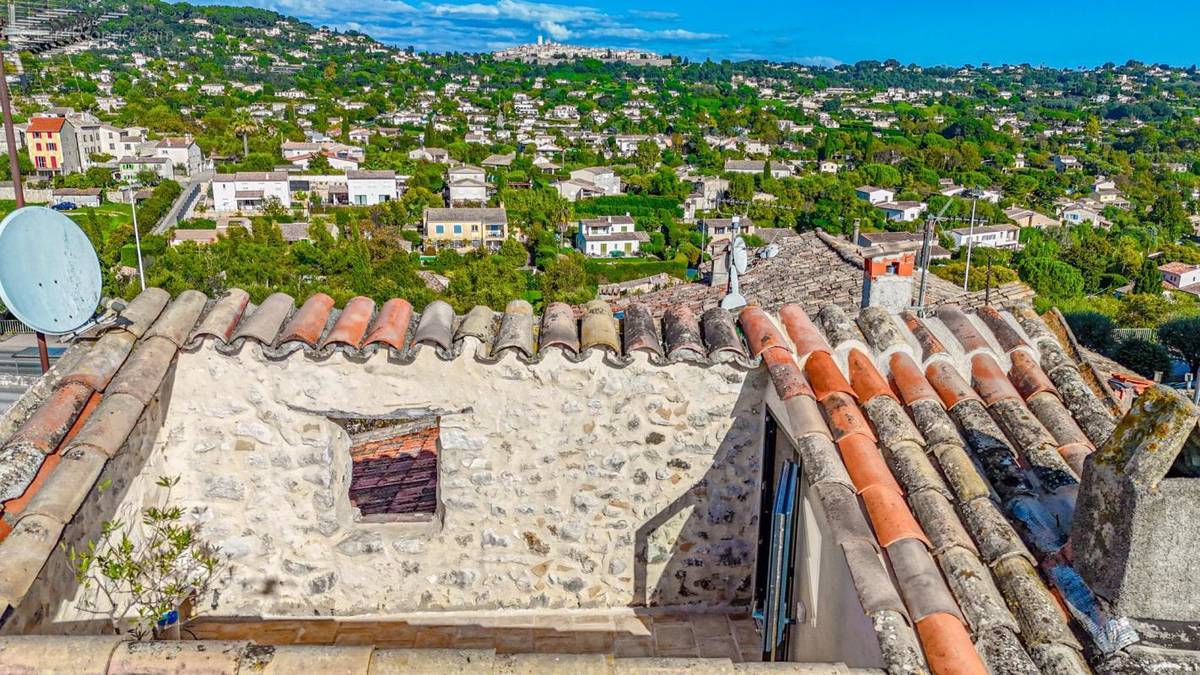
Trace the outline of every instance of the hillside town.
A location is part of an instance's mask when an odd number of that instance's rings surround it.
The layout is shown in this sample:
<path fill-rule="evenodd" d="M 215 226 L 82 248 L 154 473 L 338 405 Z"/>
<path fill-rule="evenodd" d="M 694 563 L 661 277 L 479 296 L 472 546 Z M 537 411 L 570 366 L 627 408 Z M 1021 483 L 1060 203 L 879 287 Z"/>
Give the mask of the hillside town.
<path fill-rule="evenodd" d="M 15 134 L 0 145 L 0 215 L 41 204 L 76 222 L 99 258 L 103 299 L 92 328 L 54 343 L 49 372 L 38 369 L 34 330 L 0 303 L 0 672 L 160 671 L 166 662 L 220 672 L 720 672 L 788 667 L 790 672 L 1131 673 L 1200 669 L 1197 502 L 1200 357 L 1200 75 L 1195 68 L 1129 61 L 1073 70 L 1029 65 L 922 66 L 890 60 L 826 66 L 764 60 L 696 60 L 637 47 L 580 45 L 548 38 L 482 53 L 421 51 L 261 9 L 142 0 L 81 0 L 97 28 L 41 51 L 5 51 Z M 145 601 L 141 562 L 153 553 L 163 570 L 155 605 Z"/>

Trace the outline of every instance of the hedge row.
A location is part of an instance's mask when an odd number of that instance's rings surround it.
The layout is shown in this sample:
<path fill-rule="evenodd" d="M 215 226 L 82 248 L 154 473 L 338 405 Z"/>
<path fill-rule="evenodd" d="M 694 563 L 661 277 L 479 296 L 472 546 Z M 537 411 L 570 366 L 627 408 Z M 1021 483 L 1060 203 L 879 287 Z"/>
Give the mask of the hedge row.
<path fill-rule="evenodd" d="M 687 263 L 683 260 L 662 261 L 654 260 L 642 260 L 634 258 L 590 259 L 585 261 L 584 267 L 591 283 L 617 283 L 664 273 L 682 279 L 687 279 Z"/>

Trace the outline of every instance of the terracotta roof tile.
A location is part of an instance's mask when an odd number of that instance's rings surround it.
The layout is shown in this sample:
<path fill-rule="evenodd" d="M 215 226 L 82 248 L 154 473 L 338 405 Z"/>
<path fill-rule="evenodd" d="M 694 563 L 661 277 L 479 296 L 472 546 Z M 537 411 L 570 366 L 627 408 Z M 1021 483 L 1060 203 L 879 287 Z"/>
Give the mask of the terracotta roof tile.
<path fill-rule="evenodd" d="M 207 337 L 214 337 L 219 339 L 223 342 L 229 342 L 237 325 L 249 303 L 249 295 L 241 289 L 231 289 L 212 306 L 192 334 L 192 340 Z"/>
<path fill-rule="evenodd" d="M 896 612 L 907 619 L 908 613 L 887 570 L 884 566 L 878 551 L 873 543 L 852 539 L 841 544 L 858 597 L 864 612 L 871 616 L 884 611 Z"/>
<path fill-rule="evenodd" d="M 204 308 L 207 299 L 200 291 L 189 290 L 181 292 L 166 308 L 145 335 L 146 338 L 155 337 L 164 337 L 181 349 L 186 342 L 192 329 Z"/>
<path fill-rule="evenodd" d="M 662 321 L 664 335 L 667 349 L 666 354 L 668 358 L 673 359 L 699 360 L 704 358 L 706 354 L 701 337 L 700 324 L 694 313 L 688 307 L 671 307 L 664 313 Z"/>
<path fill-rule="evenodd" d="M 902 348 L 907 349 L 909 345 L 901 334 L 891 313 L 881 306 L 873 306 L 862 309 L 856 320 L 859 327 L 871 346 L 879 352 Z"/>
<path fill-rule="evenodd" d="M 907 353 L 894 353 L 890 359 L 890 381 L 904 403 L 910 406 L 918 401 L 925 400 L 937 401 L 940 405 L 941 401 L 936 391 L 929 384 L 919 367 Z"/>
<path fill-rule="evenodd" d="M 880 550 L 876 539 L 865 517 L 854 489 L 841 483 L 825 482 L 814 486 L 821 504 L 825 511 L 830 537 L 835 544 L 844 546 L 848 542 L 857 541 L 869 545 L 876 553 Z"/>
<path fill-rule="evenodd" d="M 532 358 L 534 354 L 533 321 L 533 314 L 532 305 L 525 300 L 513 300 L 507 304 L 493 348 L 493 353 L 498 354 L 508 349 L 515 349 L 521 352 L 526 358 Z"/>
<path fill-rule="evenodd" d="M 884 487 L 901 494 L 902 489 L 893 476 L 883 458 L 875 442 L 862 434 L 854 434 L 841 439 L 837 444 L 843 463 L 856 491 L 860 493 L 871 487 Z"/>
<path fill-rule="evenodd" d="M 978 557 L 978 552 L 973 542 L 967 533 L 950 499 L 937 490 L 922 490 L 909 493 L 908 498 L 914 515 L 931 541 L 931 547 L 934 554 L 939 556 L 944 552 L 955 547 L 961 548 Z"/>
<path fill-rule="evenodd" d="M 999 311 L 992 307 L 986 305 L 976 309 L 976 315 L 988 326 L 998 343 L 1005 352 L 1012 352 L 1017 349 L 1028 346 L 1027 342 L 1016 329 L 1003 316 Z"/>
<path fill-rule="evenodd" d="M 750 306 L 742 310 L 739 315 L 739 321 L 747 338 L 751 356 L 756 357 L 771 349 L 779 349 L 790 354 L 792 350 L 768 315 L 760 307 Z M 664 323 L 671 314 L 669 311 L 664 318 Z M 668 331 L 668 342 L 671 335 Z"/>
<path fill-rule="evenodd" d="M 785 402 L 796 396 L 804 396 L 810 398 L 815 398 L 813 391 L 808 382 L 790 354 L 781 349 L 770 349 L 762 354 L 762 358 L 768 369 L 769 375 L 775 387 L 779 398 Z"/>
<path fill-rule="evenodd" d="M 447 302 L 436 300 L 427 305 L 421 315 L 414 334 L 413 345 L 430 344 L 444 350 L 449 350 L 452 346 L 452 339 L 454 316 L 453 308 Z"/>
<path fill-rule="evenodd" d="M 352 468 L 349 494 L 351 501 L 364 516 L 432 514 L 437 508 L 437 463 L 439 430 L 436 425 L 423 430 L 382 437 L 355 443 L 350 449 Z"/>
<path fill-rule="evenodd" d="M 848 368 L 851 384 L 859 401 L 865 403 L 878 396 L 896 397 L 879 372 L 871 358 L 856 349 L 849 351 L 848 362 Z"/>
<path fill-rule="evenodd" d="M 383 344 L 398 350 L 403 349 L 412 315 L 412 306 L 407 300 L 396 298 L 386 301 L 377 314 L 363 343 L 364 347 L 376 344 Z"/>
<path fill-rule="evenodd" d="M 5 445 L 5 449 L 11 446 L 26 445 L 35 448 L 43 454 L 48 454 L 54 451 L 66 435 L 91 395 L 93 390 L 85 384 L 74 382 L 66 382 L 53 391 L 47 399 L 22 425 Z"/>
<path fill-rule="evenodd" d="M 243 338 L 253 340 L 263 345 L 273 345 L 281 327 L 288 316 L 292 314 L 294 307 L 294 299 L 290 295 L 283 293 L 273 293 L 254 309 L 252 313 L 241 320 L 232 336 L 231 341 L 236 341 Z"/>
<path fill-rule="evenodd" d="M 160 385 L 168 370 L 177 351 L 176 345 L 165 338 L 150 338 L 139 343 L 126 363 L 115 376 L 106 391 L 108 395 L 127 393 L 137 399 L 147 406 L 157 393 Z"/>
<path fill-rule="evenodd" d="M 813 323 L 800 305 L 794 304 L 786 304 L 779 311 L 779 317 L 795 347 L 798 356 L 803 362 L 811 353 L 818 352 L 832 353 L 832 349 L 819 330 Z"/>
<path fill-rule="evenodd" d="M 620 354 L 621 348 L 618 323 L 614 317 L 611 306 L 603 300 L 594 300 L 586 303 L 581 323 L 581 349 L 585 351 L 594 348 L 603 348 L 614 354 Z"/>
<path fill-rule="evenodd" d="M 991 354 L 975 354 L 971 360 L 972 382 L 975 390 L 982 398 L 986 404 L 990 406 L 1004 400 L 1022 400 L 1020 396 L 996 361 Z"/>
<path fill-rule="evenodd" d="M 916 629 L 931 670 L 936 675 L 987 675 L 988 671 L 976 651 L 969 635 L 958 617 L 947 613 L 936 613 L 925 617 L 917 622 Z"/>
<path fill-rule="evenodd" d="M 937 313 L 938 318 L 943 322 L 962 346 L 964 351 L 969 354 L 978 350 L 990 351 L 990 345 L 962 310 L 954 306 L 943 306 L 938 308 Z"/>
<path fill-rule="evenodd" d="M 825 396 L 820 402 L 830 429 L 836 442 L 852 434 L 861 434 L 875 441 L 875 436 L 870 426 L 858 407 L 853 397 L 840 391 L 833 391 Z"/>
<path fill-rule="evenodd" d="M 496 314 L 491 308 L 481 305 L 476 305 L 466 314 L 456 330 L 454 336 L 454 340 L 458 341 L 471 336 L 484 344 L 490 346 L 495 337 L 496 327 Z"/>
<path fill-rule="evenodd" d="M 632 303 L 625 309 L 622 324 L 625 354 L 631 354 L 637 352 L 648 352 L 655 355 L 663 356 L 663 348 L 654 317 L 649 308 L 641 303 Z"/>
<path fill-rule="evenodd" d="M 873 486 L 860 493 L 870 521 L 880 545 L 886 548 L 903 539 L 914 539 L 928 546 L 929 541 L 910 511 L 908 506 L 900 492 L 882 486 Z"/>
<path fill-rule="evenodd" d="M 852 397 L 856 396 L 855 390 L 850 386 L 830 354 L 826 352 L 813 352 L 809 357 L 804 366 L 805 373 L 815 392 L 819 401 L 824 399 L 834 392 L 840 392 Z"/>
<path fill-rule="evenodd" d="M 922 321 L 913 311 L 903 311 L 901 316 L 909 330 L 913 334 L 922 350 L 921 362 L 926 362 L 935 355 L 946 353 L 946 349 L 939 339 Z"/>
<path fill-rule="evenodd" d="M 140 292 L 119 315 L 122 320 L 118 322 L 122 329 L 128 331 L 136 338 L 141 338 L 159 316 L 164 308 L 170 300 L 170 294 L 160 288 L 153 287 Z"/>
<path fill-rule="evenodd" d="M 701 318 L 702 335 L 709 352 L 710 359 L 721 353 L 727 353 L 740 356 L 746 356 L 747 352 L 744 343 L 739 335 L 732 314 L 728 311 L 718 306 L 705 311 Z"/>
<path fill-rule="evenodd" d="M 857 326 L 840 306 L 832 304 L 824 304 L 818 312 L 818 319 L 830 343 L 835 347 L 839 347 L 846 343 L 861 343 L 865 345 L 865 338 Z"/>
<path fill-rule="evenodd" d="M 366 333 L 374 312 L 375 304 L 372 299 L 362 296 L 357 296 L 348 301 L 330 331 L 321 344 L 322 349 L 332 345 L 342 344 L 354 349 L 358 349 Z"/>
<path fill-rule="evenodd" d="M 543 313 L 540 334 L 540 350 L 545 351 L 549 348 L 554 347 L 561 348 L 576 354 L 579 350 L 578 333 L 574 313 L 571 307 L 565 303 L 555 302 L 547 305 Z"/>
<path fill-rule="evenodd" d="M 318 344 L 329 320 L 330 314 L 334 306 L 334 299 L 325 293 L 318 293 L 309 297 L 295 314 L 291 318 L 280 334 L 276 344 L 281 345 L 295 341 L 301 342 L 311 348 L 315 348 Z"/>
<path fill-rule="evenodd" d="M 63 376 L 60 383 L 79 382 L 96 391 L 103 391 L 125 361 L 132 349 L 136 340 L 132 334 L 126 331 L 115 331 L 104 334 L 76 364 L 74 369 Z"/>
<path fill-rule="evenodd" d="M 1053 384 L 1034 359 L 1023 351 L 1015 351 L 1011 353 L 1012 367 L 1009 372 L 1009 378 L 1020 394 L 1026 400 L 1040 392 L 1054 392 L 1057 396 L 1057 391 Z"/>
<path fill-rule="evenodd" d="M 901 595 L 913 619 L 917 622 L 933 614 L 943 613 L 956 617 L 962 627 L 960 611 L 925 543 L 917 538 L 901 538 L 886 547 L 889 559 L 896 576 Z"/>
<path fill-rule="evenodd" d="M 928 365 L 925 372 L 929 383 L 938 394 L 946 408 L 950 409 L 967 400 L 981 401 L 979 395 L 965 382 L 952 365 L 944 361 L 934 361 Z"/>

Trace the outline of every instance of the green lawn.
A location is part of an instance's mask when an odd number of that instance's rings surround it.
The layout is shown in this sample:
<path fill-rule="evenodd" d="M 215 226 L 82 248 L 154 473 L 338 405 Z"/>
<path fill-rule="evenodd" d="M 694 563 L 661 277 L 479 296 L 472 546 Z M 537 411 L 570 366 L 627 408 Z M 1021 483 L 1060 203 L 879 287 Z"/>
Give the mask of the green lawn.
<path fill-rule="evenodd" d="M 131 206 L 127 204 L 104 203 L 99 207 L 94 208 L 97 217 L 106 233 L 114 229 L 120 225 L 132 222 Z M 16 209 L 16 200 L 0 200 L 0 220 Z M 83 208 L 63 213 L 80 223 L 84 222 L 87 217 L 87 212 L 93 209 Z M 32 205 L 46 205 L 44 204 L 28 204 Z"/>

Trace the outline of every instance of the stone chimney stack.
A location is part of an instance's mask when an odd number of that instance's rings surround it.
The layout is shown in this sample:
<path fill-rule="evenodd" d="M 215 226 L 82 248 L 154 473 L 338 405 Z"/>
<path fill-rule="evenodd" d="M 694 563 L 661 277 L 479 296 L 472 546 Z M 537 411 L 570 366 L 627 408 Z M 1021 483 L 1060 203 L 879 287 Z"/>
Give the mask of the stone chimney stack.
<path fill-rule="evenodd" d="M 1072 524 L 1071 541 L 1075 567 L 1094 592 L 1112 604 L 1115 615 L 1147 620 L 1195 622 L 1200 615 L 1200 497 L 1200 451 L 1189 438 L 1195 434 L 1200 411 L 1182 395 L 1159 384 L 1146 390 L 1134 403 L 1106 443 L 1086 460 Z"/>
<path fill-rule="evenodd" d="M 905 242 L 900 244 L 888 244 L 871 247 L 863 250 L 864 264 L 863 290 L 860 307 L 880 306 L 893 313 L 899 312 L 909 307 L 912 302 L 916 251 L 912 243 Z"/>

